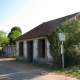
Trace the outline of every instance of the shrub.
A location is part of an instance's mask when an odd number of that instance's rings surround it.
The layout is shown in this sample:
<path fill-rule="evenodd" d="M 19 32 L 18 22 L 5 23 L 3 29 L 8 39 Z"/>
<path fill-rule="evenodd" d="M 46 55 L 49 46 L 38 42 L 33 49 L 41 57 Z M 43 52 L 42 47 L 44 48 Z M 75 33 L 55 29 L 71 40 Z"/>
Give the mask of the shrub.
<path fill-rule="evenodd" d="M 49 49 L 50 49 L 50 53 L 52 57 L 53 60 L 52 61 L 53 67 L 61 67 L 61 58 L 60 49 L 61 41 L 60 43 L 58 36 L 59 38 L 58 34 L 61 32 L 65 32 L 64 33 L 66 36 L 66 41 L 64 43 L 64 50 L 65 48 L 64 55 L 64 63 L 65 67 L 71 66 L 76 64 L 80 64 L 80 50 L 73 46 L 75 45 L 79 45 L 80 41 L 80 20 L 73 20 L 71 21 L 67 21 L 61 24 L 60 26 L 56 28 L 52 31 L 52 35 L 48 36 L 47 37 L 48 40 L 50 44 Z"/>

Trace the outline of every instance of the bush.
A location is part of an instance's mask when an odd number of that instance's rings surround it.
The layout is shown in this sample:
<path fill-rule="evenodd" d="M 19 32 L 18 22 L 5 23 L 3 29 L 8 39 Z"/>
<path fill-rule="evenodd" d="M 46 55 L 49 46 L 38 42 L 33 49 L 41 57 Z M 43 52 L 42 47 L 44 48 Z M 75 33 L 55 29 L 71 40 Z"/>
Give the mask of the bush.
<path fill-rule="evenodd" d="M 65 58 L 65 67 L 66 67 L 74 65 L 79 65 L 80 63 L 80 50 L 79 50 L 75 48 L 68 48 L 70 49 L 66 49 L 68 50 L 66 51 L 64 56 Z"/>
<path fill-rule="evenodd" d="M 1 55 L 1 49 L 0 51 L 0 57 Z"/>
<path fill-rule="evenodd" d="M 80 63 L 80 50 L 76 50 L 76 53 L 74 55 L 74 63 L 75 65 L 79 65 Z"/>
<path fill-rule="evenodd" d="M 64 43 L 64 50 L 65 48 L 64 57 L 64 63 L 65 67 L 71 66 L 77 64 L 75 65 L 80 64 L 80 50 L 76 48 L 76 45 L 80 45 L 80 20 L 74 20 L 70 21 L 66 21 L 64 22 L 58 27 L 53 30 L 51 35 L 47 36 L 47 38 L 50 44 L 49 49 L 50 49 L 50 53 L 52 57 L 53 60 L 52 61 L 53 66 L 56 67 L 61 67 L 62 62 L 61 64 L 61 58 L 60 49 L 61 41 L 59 41 L 59 36 L 57 35 L 61 32 L 65 32 L 64 33 L 66 37 L 66 41 Z"/>
<path fill-rule="evenodd" d="M 0 57 L 2 52 L 2 47 L 0 47 Z"/>

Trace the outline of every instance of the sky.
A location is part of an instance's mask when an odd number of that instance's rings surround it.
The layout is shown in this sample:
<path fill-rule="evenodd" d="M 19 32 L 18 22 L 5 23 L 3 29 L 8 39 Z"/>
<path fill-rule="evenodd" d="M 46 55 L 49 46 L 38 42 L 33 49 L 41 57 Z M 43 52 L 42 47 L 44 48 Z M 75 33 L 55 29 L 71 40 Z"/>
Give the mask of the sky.
<path fill-rule="evenodd" d="M 23 34 L 27 32 L 37 26 L 44 22 L 58 18 L 72 14 L 80 11 L 80 0 L 0 0 L 0 30 L 2 30 L 6 32 L 7 32 L 7 35 L 10 31 L 12 27 L 13 28 L 15 26 L 19 26 L 21 29 Z"/>

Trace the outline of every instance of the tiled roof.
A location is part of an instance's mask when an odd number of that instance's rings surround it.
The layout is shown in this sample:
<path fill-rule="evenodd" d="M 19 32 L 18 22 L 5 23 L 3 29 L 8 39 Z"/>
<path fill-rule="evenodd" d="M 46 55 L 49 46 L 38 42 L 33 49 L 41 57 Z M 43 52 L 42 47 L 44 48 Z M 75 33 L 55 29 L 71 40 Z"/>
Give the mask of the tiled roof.
<path fill-rule="evenodd" d="M 56 27 L 58 26 L 65 21 L 69 19 L 73 19 L 78 15 L 80 14 L 79 12 L 74 14 L 73 14 L 60 18 L 46 22 L 43 23 L 34 28 L 28 32 L 24 34 L 18 38 L 17 37 L 16 41 L 21 40 L 33 38 L 38 37 L 49 35 L 51 34 L 51 30 L 52 30 Z"/>

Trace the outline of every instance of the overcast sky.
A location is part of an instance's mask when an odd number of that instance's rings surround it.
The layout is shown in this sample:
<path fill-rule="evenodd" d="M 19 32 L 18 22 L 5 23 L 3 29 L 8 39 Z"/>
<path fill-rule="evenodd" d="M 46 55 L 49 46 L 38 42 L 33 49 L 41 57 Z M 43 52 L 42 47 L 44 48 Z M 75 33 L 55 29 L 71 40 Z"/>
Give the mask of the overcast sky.
<path fill-rule="evenodd" d="M 80 11 L 80 0 L 0 0 L 0 30 L 8 31 L 6 32 L 9 33 L 12 27 L 17 26 L 21 27 L 22 31 L 23 34 L 35 27 L 40 24 L 47 21 L 55 19 L 61 17 L 75 13 Z"/>

